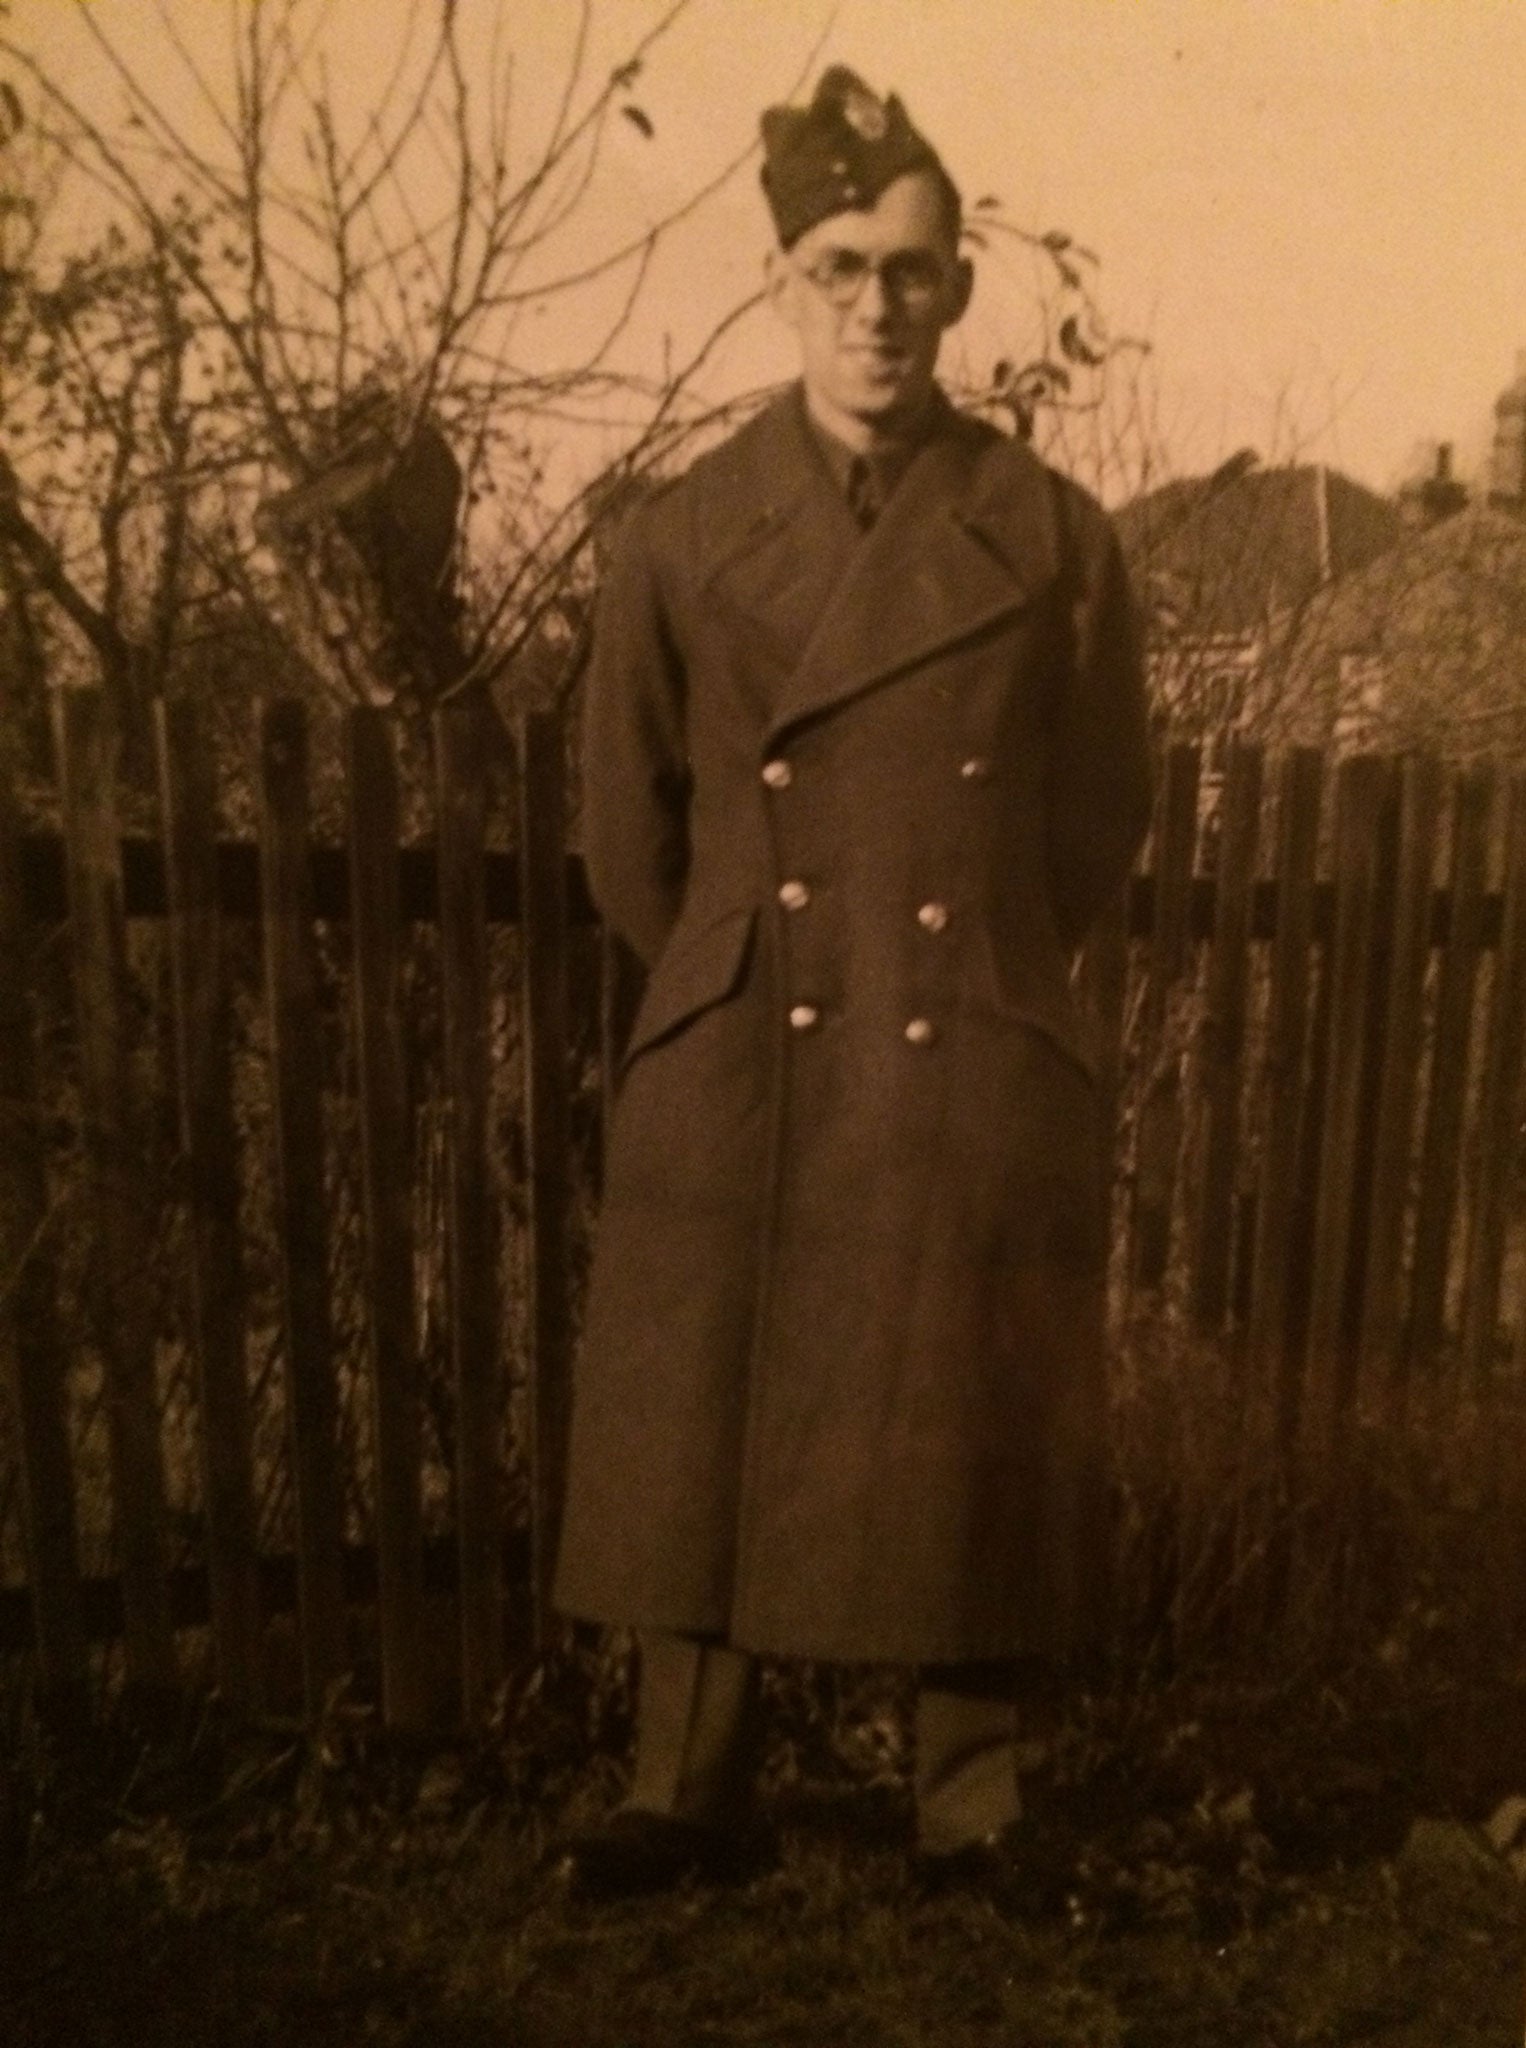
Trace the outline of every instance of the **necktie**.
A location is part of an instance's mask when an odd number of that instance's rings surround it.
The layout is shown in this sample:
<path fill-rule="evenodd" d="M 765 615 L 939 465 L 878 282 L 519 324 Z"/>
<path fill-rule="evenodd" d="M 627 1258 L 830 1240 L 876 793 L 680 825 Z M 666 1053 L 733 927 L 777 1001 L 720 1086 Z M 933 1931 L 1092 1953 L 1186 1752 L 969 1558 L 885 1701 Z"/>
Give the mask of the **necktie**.
<path fill-rule="evenodd" d="M 874 522 L 882 508 L 884 497 L 882 483 L 872 463 L 863 455 L 855 455 L 849 467 L 847 482 L 847 501 L 850 509 L 861 528 L 868 529 Z"/>

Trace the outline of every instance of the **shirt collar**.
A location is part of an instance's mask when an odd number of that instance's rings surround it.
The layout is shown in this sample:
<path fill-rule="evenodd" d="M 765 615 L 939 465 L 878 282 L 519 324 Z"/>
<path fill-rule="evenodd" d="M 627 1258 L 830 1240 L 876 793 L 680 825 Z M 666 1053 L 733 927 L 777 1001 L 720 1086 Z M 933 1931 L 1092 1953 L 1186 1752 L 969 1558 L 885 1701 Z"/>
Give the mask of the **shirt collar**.
<path fill-rule="evenodd" d="M 923 415 L 911 431 L 867 453 L 857 452 L 817 421 L 807 405 L 802 384 L 799 391 L 799 406 L 810 435 L 840 492 L 847 498 L 861 464 L 867 469 L 880 503 L 887 498 L 921 448 L 944 429 L 954 411 L 942 389 L 936 385 Z"/>

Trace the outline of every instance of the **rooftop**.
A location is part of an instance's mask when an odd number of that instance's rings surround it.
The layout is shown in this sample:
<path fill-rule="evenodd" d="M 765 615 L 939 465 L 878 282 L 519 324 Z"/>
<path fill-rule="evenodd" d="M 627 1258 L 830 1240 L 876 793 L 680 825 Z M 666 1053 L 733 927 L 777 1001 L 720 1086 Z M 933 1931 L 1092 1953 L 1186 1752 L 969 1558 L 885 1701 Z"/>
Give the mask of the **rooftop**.
<path fill-rule="evenodd" d="M 1207 477 L 1173 481 L 1131 502 L 1116 515 L 1120 536 L 1154 633 L 1192 636 L 1250 634 L 1300 611 L 1327 582 L 1348 576 L 1374 560 L 1398 540 L 1404 528 L 1397 505 L 1338 473 L 1313 464 L 1260 470 L 1249 450 Z"/>

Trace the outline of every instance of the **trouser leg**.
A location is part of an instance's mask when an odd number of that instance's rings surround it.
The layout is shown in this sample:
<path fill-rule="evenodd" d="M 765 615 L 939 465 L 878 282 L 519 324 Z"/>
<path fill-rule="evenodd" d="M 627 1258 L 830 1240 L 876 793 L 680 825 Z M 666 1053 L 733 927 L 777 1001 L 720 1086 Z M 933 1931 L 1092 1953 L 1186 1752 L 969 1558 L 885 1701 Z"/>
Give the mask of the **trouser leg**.
<path fill-rule="evenodd" d="M 921 1673 L 914 1724 L 914 1784 L 918 1845 L 925 1852 L 941 1856 L 1001 1830 L 1019 1818 L 1021 1808 L 1016 1761 L 1017 1707 L 1011 1673 L 989 1667 L 962 1672 L 946 1667 Z"/>
<path fill-rule="evenodd" d="M 656 1631 L 639 1633 L 636 1762 L 627 1806 L 684 1820 L 717 1825 L 732 1818 L 745 1803 L 756 1750 L 757 1678 L 755 1659 L 727 1646 Z"/>

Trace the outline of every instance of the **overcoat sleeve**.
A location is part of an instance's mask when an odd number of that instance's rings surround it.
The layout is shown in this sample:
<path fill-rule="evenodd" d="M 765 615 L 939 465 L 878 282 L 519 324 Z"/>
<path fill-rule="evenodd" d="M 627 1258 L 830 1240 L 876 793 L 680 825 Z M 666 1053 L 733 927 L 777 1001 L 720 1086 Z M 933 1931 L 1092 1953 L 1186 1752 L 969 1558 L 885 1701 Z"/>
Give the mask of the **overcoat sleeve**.
<path fill-rule="evenodd" d="M 1121 552 L 1111 521 L 1086 494 L 1062 485 L 1069 555 L 1068 674 L 1056 696 L 1047 809 L 1051 895 L 1059 935 L 1066 946 L 1077 946 L 1122 886 L 1150 823 L 1153 773 L 1139 624 Z"/>
<path fill-rule="evenodd" d="M 684 669 L 667 614 L 649 520 L 650 507 L 643 507 L 628 523 L 597 602 L 591 653 L 585 684 L 583 751 L 583 846 L 591 894 L 606 921 L 648 967 L 660 951 L 679 913 L 689 861 L 688 822 L 689 774 L 686 743 Z"/>

